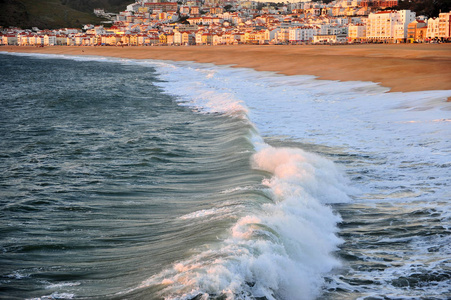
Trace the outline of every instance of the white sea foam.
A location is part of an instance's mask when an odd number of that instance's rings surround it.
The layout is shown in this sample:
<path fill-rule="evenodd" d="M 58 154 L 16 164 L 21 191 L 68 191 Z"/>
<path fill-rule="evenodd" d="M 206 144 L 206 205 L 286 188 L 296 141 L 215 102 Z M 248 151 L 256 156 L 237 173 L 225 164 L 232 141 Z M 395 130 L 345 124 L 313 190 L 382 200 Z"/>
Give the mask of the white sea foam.
<path fill-rule="evenodd" d="M 74 294 L 68 293 L 61 293 L 55 292 L 50 295 L 46 295 L 38 298 L 30 298 L 30 300 L 47 300 L 64 299 L 72 299 L 76 296 Z"/>
<path fill-rule="evenodd" d="M 347 183 L 342 173 L 337 168 L 333 162 L 315 154 L 306 152 L 300 149 L 292 148 L 282 148 L 266 147 L 255 154 L 253 160 L 255 168 L 271 172 L 275 176 L 265 182 L 275 194 L 276 199 L 283 201 L 292 196 L 302 197 L 304 195 L 309 195 L 321 203 L 341 203 L 349 201 Z"/>
<path fill-rule="evenodd" d="M 30 276 L 29 274 L 25 274 L 21 271 L 15 271 L 11 274 L 6 275 L 7 278 L 20 279 L 26 278 Z"/>
<path fill-rule="evenodd" d="M 231 237 L 207 251 L 202 252 L 149 279 L 143 286 L 162 283 L 166 286 L 163 293 L 177 299 L 185 299 L 201 294 L 226 294 L 231 300 L 237 295 L 245 299 L 249 295 L 281 299 L 311 299 L 319 295 L 324 275 L 339 265 L 332 253 L 341 242 L 336 236 L 338 217 L 326 203 L 348 202 L 350 193 L 358 201 L 386 201 L 451 196 L 443 187 L 449 177 L 448 169 L 451 145 L 448 139 L 439 137 L 451 136 L 449 124 L 451 105 L 444 101 L 451 91 L 437 91 L 406 93 L 387 93 L 388 89 L 371 82 L 346 82 L 320 81 L 311 76 L 284 76 L 271 73 L 187 63 L 173 63 L 168 69 L 161 63 L 158 68 L 164 82 L 159 85 L 167 92 L 176 95 L 184 105 L 190 106 L 203 113 L 216 113 L 245 116 L 261 132 L 252 136 L 256 152 L 253 158 L 253 166 L 274 175 L 263 182 L 275 202 L 262 205 L 260 210 L 242 217 L 231 230 Z M 261 137 L 283 137 L 306 144 L 333 147 L 328 154 L 332 157 L 345 153 L 350 161 L 344 165 L 346 172 L 356 178 L 350 187 L 343 171 L 328 159 L 296 148 L 278 148 L 268 146 Z"/>
<path fill-rule="evenodd" d="M 229 237 L 217 245 L 211 245 L 210 250 L 201 252 L 187 260 L 177 263 L 172 267 L 142 283 L 140 288 L 160 284 L 166 285 L 162 294 L 174 299 L 188 299 L 199 294 L 208 295 L 225 294 L 230 299 L 251 299 L 264 296 L 268 299 L 312 299 L 318 296 L 323 280 L 321 276 L 340 264 L 331 254 L 342 241 L 336 236 L 336 223 L 341 220 L 329 207 L 323 204 L 321 200 L 326 202 L 335 201 L 333 194 L 345 201 L 349 200 L 344 193 L 345 187 L 342 176 L 334 169 L 333 163 L 325 159 L 298 149 L 276 148 L 268 146 L 255 154 L 253 160 L 255 168 L 272 172 L 275 176 L 266 182 L 275 201 L 266 204 L 253 214 L 244 216 L 231 228 Z M 205 210 L 184 217 L 205 216 L 217 212 L 216 210 Z M 335 187 L 326 189 L 318 180 L 324 180 Z M 329 167 L 332 172 L 323 172 Z"/>
<path fill-rule="evenodd" d="M 188 63 L 174 63 L 167 67 L 162 63 L 157 67 L 164 81 L 161 85 L 167 92 L 179 96 L 184 105 L 189 105 L 208 113 L 230 111 L 226 104 L 228 99 L 236 106 L 243 107 L 232 111 L 241 111 L 247 115 L 263 137 L 279 137 L 314 145 L 322 145 L 334 149 L 333 155 L 345 153 L 353 156 L 353 162 L 346 165 L 349 174 L 361 173 L 355 183 L 357 188 L 362 191 L 359 197 L 367 200 L 374 199 L 378 201 L 390 199 L 389 194 L 394 195 L 393 200 L 404 200 L 414 195 L 418 198 L 437 197 L 450 197 L 449 191 L 440 187 L 445 185 L 451 152 L 451 141 L 444 137 L 451 136 L 450 118 L 451 104 L 444 100 L 451 95 L 451 90 L 403 93 L 387 93 L 388 89 L 371 82 L 342 82 L 318 80 L 311 76 L 285 76 L 272 73 Z M 412 192 L 403 194 L 406 189 Z M 184 78 L 183 82 L 177 78 Z"/>
<path fill-rule="evenodd" d="M 340 264 L 331 254 L 342 241 L 336 237 L 338 217 L 327 204 L 350 201 L 347 195 L 352 194 L 355 201 L 425 201 L 450 198 L 449 181 L 451 146 L 451 129 L 449 125 L 451 104 L 444 101 L 451 91 L 436 91 L 405 93 L 387 93 L 388 89 L 371 82 L 341 82 L 317 80 L 312 76 L 285 76 L 272 73 L 200 64 L 106 59 L 114 62 L 155 67 L 163 81 L 159 84 L 162 89 L 178 97 L 180 105 L 188 106 L 201 113 L 217 113 L 248 120 L 259 130 L 252 137 L 256 152 L 252 159 L 254 167 L 274 174 L 263 182 L 273 200 L 240 217 L 230 231 L 229 237 L 202 248 L 195 254 L 143 282 L 138 288 L 163 284 L 162 295 L 169 298 L 186 299 L 202 294 L 222 294 L 243 299 L 264 295 L 269 299 L 311 299 L 319 295 L 324 275 Z M 412 264 L 407 263 L 380 271 L 360 272 L 358 278 L 395 278 L 400 270 L 408 271 L 419 260 L 427 263 L 416 264 L 431 271 L 435 264 L 427 261 L 427 242 L 441 246 L 437 258 L 449 249 L 438 238 L 431 241 L 421 238 L 409 242 L 414 249 L 420 249 L 418 256 L 412 257 Z M 296 148 L 277 148 L 268 146 L 262 137 L 267 138 L 285 138 L 308 145 L 329 147 L 326 154 L 340 162 L 341 154 L 346 156 L 341 163 L 349 177 L 354 177 L 350 184 L 335 163 L 322 157 Z M 212 216 L 217 212 L 213 209 L 192 213 L 184 218 L 200 218 Z M 445 227 L 449 228 L 449 208 L 439 212 Z M 438 286 L 435 296 L 446 290 L 445 281 Z M 349 285 L 338 281 L 340 289 Z M 79 60 L 101 59 L 84 57 Z M 400 296 L 394 288 L 393 295 Z M 349 286 L 351 292 L 356 286 Z"/>
<path fill-rule="evenodd" d="M 82 283 L 78 282 L 61 282 L 59 283 L 49 283 L 46 287 L 46 289 L 57 289 L 67 287 L 79 286 Z"/>
<path fill-rule="evenodd" d="M 180 219 L 185 220 L 193 219 L 206 218 L 218 217 L 223 218 L 228 217 L 233 214 L 234 210 L 232 210 L 237 208 L 237 206 L 234 206 L 233 209 L 230 207 L 225 207 L 206 209 L 201 210 L 186 214 L 180 217 Z"/>
<path fill-rule="evenodd" d="M 228 189 L 221 191 L 221 194 L 229 194 L 234 192 L 241 191 L 254 190 L 257 188 L 254 186 L 243 186 L 245 187 L 238 186 L 240 187 L 236 187 L 229 189 Z"/>
<path fill-rule="evenodd" d="M 269 177 L 262 182 L 273 200 L 262 205 L 243 215 L 230 230 L 230 236 L 216 244 L 208 245 L 208 251 L 203 247 L 198 253 L 187 259 L 178 263 L 143 282 L 138 288 L 143 288 L 160 284 L 164 286 L 161 295 L 172 299 L 187 299 L 199 295 L 225 295 L 230 299 L 251 299 L 264 296 L 268 299 L 312 299 L 319 295 L 323 281 L 323 275 L 340 265 L 333 253 L 342 241 L 336 235 L 337 229 L 336 224 L 342 219 L 326 204 L 349 201 L 347 182 L 343 174 L 332 161 L 318 155 L 295 148 L 279 148 L 268 146 L 256 131 L 251 134 L 256 151 L 252 158 L 252 167 L 271 173 L 273 177 Z M 252 124 L 248 117 L 253 112 L 247 108 L 247 97 L 237 97 L 236 86 L 229 81 L 233 79 L 220 72 L 238 72 L 232 69 L 211 67 L 207 65 L 194 65 L 179 63 L 165 65 L 160 62 L 158 70 L 163 81 L 159 84 L 166 92 L 177 96 L 181 105 L 192 107 L 200 113 L 216 113 L 248 120 Z M 203 218 L 217 214 L 221 208 L 214 208 L 195 212 L 181 217 L 181 219 Z M 244 73 L 247 77 L 246 71 L 240 70 L 238 74 Z M 250 93 L 259 91 L 252 89 Z M 309 82 L 310 77 L 304 79 Z"/>

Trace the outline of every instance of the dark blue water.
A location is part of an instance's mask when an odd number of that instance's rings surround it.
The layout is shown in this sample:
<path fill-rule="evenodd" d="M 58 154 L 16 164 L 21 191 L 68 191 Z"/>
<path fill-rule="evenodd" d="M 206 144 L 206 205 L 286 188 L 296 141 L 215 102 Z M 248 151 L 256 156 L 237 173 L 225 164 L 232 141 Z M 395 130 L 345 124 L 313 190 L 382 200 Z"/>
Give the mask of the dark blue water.
<path fill-rule="evenodd" d="M 0 217 L 1 225 L 0 242 L 0 298 L 70 297 L 108 298 L 119 292 L 132 288 L 148 277 L 186 256 L 186 252 L 193 247 L 217 238 L 234 218 L 211 222 L 207 227 L 194 222 L 181 222 L 177 217 L 199 210 L 237 204 L 218 193 L 239 184 L 257 184 L 262 176 L 249 169 L 250 144 L 244 137 L 247 125 L 239 120 L 191 113 L 190 109 L 178 106 L 172 97 L 164 94 L 153 84 L 158 81 L 153 68 L 100 62 L 47 59 L 0 55 L 0 104 Z M 240 202 L 255 195 L 242 193 Z"/>

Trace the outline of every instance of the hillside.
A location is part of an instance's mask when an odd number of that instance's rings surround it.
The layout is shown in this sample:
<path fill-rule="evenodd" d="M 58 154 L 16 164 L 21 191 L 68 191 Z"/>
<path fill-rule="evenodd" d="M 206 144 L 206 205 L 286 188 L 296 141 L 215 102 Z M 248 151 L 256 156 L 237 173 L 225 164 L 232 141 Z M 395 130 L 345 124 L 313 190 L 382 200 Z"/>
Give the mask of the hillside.
<path fill-rule="evenodd" d="M 98 24 L 102 19 L 97 18 L 93 13 L 93 9 L 98 7 L 103 8 L 107 11 L 112 12 L 118 12 L 125 9 L 126 5 L 132 3 L 134 0 L 42 0 L 38 1 L 34 0 L 0 0 L 0 26 L 17 26 L 23 28 L 37 27 L 43 29 L 49 29 L 65 27 L 74 27 L 78 28 L 85 24 Z"/>
<path fill-rule="evenodd" d="M 77 10 L 91 13 L 94 8 L 105 8 L 106 11 L 113 12 L 117 12 L 125 10 L 126 6 L 136 1 L 134 0 L 60 0 L 61 3 L 70 7 Z"/>
<path fill-rule="evenodd" d="M 428 17 L 438 17 L 440 12 L 449 12 L 451 8 L 451 0 L 406 0 L 402 1 L 399 1 L 397 6 L 389 9 L 402 10 L 408 9 L 407 10 L 415 11 L 417 16 L 421 15 L 425 15 Z"/>

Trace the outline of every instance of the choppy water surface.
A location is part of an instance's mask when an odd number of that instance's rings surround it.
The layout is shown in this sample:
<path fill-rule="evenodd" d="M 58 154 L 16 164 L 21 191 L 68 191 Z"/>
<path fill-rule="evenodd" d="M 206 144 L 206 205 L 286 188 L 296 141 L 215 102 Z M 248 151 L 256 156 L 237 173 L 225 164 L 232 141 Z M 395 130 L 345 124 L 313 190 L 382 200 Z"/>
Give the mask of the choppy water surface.
<path fill-rule="evenodd" d="M 1 55 L 0 166 L 1 220 L 0 297 L 15 299 L 100 299 L 212 299 L 225 297 L 233 299 L 446 299 L 451 297 L 450 178 L 450 104 L 444 101 L 451 91 L 391 93 L 373 83 L 320 81 L 308 76 L 284 76 L 250 70 L 199 64 L 51 56 L 5 55 Z"/>

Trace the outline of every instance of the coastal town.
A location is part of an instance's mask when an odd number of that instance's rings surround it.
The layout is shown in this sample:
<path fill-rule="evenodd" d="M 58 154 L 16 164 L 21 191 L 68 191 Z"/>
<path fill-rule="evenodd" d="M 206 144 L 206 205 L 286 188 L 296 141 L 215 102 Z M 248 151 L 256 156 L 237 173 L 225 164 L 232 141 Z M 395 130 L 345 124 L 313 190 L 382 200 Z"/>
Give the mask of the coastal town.
<path fill-rule="evenodd" d="M 398 5 L 398 0 L 338 0 L 327 3 L 302 0 L 298 2 L 272 3 L 238 0 L 185 0 L 176 2 L 172 0 L 140 0 L 128 5 L 125 11 L 115 14 L 106 12 L 101 8 L 95 9 L 93 13 L 105 20 L 102 25 L 87 24 L 80 28 L 64 28 L 53 30 L 35 28 L 29 29 L 13 28 L 0 28 L 0 45 L 35 46 L 39 47 L 63 45 L 72 46 L 151 46 L 229 45 L 245 44 L 262 45 L 372 43 L 437 43 L 450 41 L 451 23 L 451 12 L 441 12 L 438 17 L 429 18 L 408 10 L 396 10 L 390 9 Z"/>

